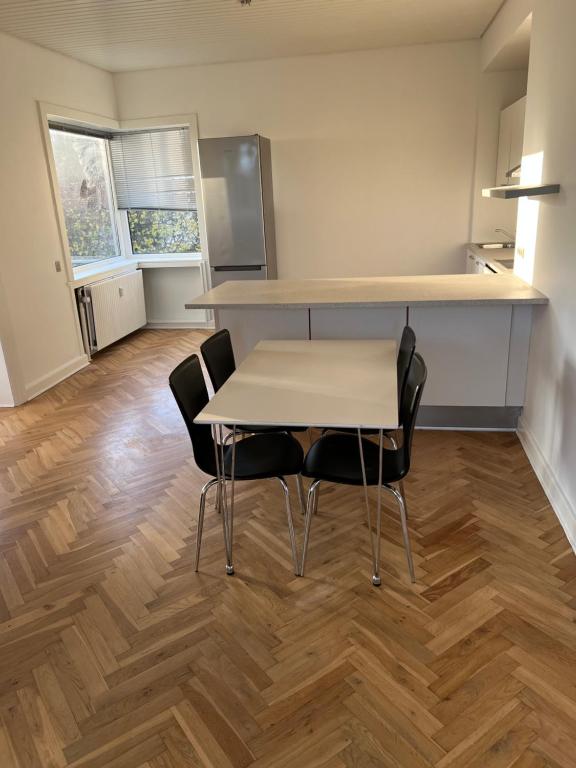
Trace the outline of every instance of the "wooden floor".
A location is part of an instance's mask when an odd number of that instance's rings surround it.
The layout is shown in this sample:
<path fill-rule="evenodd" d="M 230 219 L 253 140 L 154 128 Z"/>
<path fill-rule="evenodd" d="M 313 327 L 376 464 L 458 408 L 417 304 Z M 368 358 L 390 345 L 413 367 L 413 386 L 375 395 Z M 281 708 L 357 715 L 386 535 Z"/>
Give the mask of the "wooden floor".
<path fill-rule="evenodd" d="M 22 408 L 0 411 L 0 767 L 173 768 L 180 766 L 306 768 L 449 767 L 484 768 L 573 768 L 576 764 L 576 561 L 515 436 L 508 434 L 424 432 L 416 434 L 413 471 L 406 484 L 418 583 L 409 584 L 395 509 L 387 509 L 383 532 L 383 586 L 371 587 L 368 538 L 359 489 L 331 488 L 321 494 L 319 515 L 314 521 L 306 578 L 293 577 L 281 491 L 275 483 L 244 483 L 239 490 L 235 532 L 235 577 L 226 577 L 220 524 L 210 502 L 200 574 L 192 572 L 198 492 L 205 479 L 194 466 L 188 437 L 167 387 L 167 373 L 202 341 L 202 332 L 144 331 L 98 355 L 91 366 Z"/>

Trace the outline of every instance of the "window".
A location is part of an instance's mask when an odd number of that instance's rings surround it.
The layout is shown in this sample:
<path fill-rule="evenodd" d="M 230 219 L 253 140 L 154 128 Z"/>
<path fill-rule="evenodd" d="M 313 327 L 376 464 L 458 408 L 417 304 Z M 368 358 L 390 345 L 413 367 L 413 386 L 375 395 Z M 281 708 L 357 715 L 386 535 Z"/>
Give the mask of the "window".
<path fill-rule="evenodd" d="M 110 141 L 110 153 L 118 207 L 126 212 L 132 254 L 162 254 L 199 252 L 200 245 L 197 210 L 189 132 L 186 128 L 164 129 L 114 134 Z"/>
<path fill-rule="evenodd" d="M 131 245 L 133 254 L 162 254 L 198 252 L 200 248 L 199 232 L 197 215 L 195 211 L 144 210 L 129 210 L 127 214 Z"/>
<path fill-rule="evenodd" d="M 50 133 L 70 252 L 74 267 L 121 256 L 155 254 L 160 255 L 194 253 L 201 251 L 189 129 L 185 128 L 168 128 L 130 132 L 75 128 L 50 123 Z"/>
<path fill-rule="evenodd" d="M 51 127 L 50 133 L 72 263 L 75 267 L 106 259 L 118 257 L 120 253 L 110 175 L 106 138 L 92 135 L 85 135 Z"/>

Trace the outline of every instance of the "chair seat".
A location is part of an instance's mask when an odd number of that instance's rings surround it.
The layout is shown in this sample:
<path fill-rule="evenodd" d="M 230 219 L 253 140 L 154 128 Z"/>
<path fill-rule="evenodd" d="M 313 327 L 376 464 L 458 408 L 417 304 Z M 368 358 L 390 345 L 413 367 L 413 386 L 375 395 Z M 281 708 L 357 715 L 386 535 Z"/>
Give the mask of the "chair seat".
<path fill-rule="evenodd" d="M 305 432 L 308 427 L 295 427 L 266 425 L 251 425 L 236 425 L 236 431 L 239 433 L 263 434 L 293 432 Z M 231 432 L 233 428 L 232 425 L 225 425 Z"/>
<path fill-rule="evenodd" d="M 357 436 L 340 433 L 331 433 L 322 437 L 312 445 L 306 457 L 302 474 L 307 477 L 335 483 L 353 485 L 363 485 L 361 460 Z M 403 451 L 383 448 L 382 483 L 389 483 L 398 481 L 406 475 Z M 378 485 L 379 445 L 364 438 L 362 441 L 366 471 L 367 485 Z"/>
<path fill-rule="evenodd" d="M 288 434 L 278 433 L 252 435 L 236 443 L 235 473 L 235 479 L 242 480 L 253 480 L 300 473 L 303 464 L 304 452 L 299 442 Z M 229 443 L 224 450 L 224 465 L 227 478 L 231 476 L 232 454 L 232 447 Z"/>

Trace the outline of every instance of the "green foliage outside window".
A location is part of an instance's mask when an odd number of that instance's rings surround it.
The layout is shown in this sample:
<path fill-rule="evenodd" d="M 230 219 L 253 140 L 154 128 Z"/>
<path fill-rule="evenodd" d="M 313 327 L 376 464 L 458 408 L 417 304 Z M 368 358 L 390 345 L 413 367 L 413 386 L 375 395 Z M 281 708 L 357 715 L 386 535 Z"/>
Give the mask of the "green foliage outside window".
<path fill-rule="evenodd" d="M 74 267 L 100 260 L 115 257 L 120 254 L 114 218 L 114 214 L 106 152 L 106 140 L 98 137 L 86 136 L 51 130 L 51 137 L 69 246 Z"/>
<path fill-rule="evenodd" d="M 131 210 L 127 213 L 133 253 L 138 254 L 191 253 L 200 251 L 200 242 L 197 216 L 195 211 L 141 210 Z"/>

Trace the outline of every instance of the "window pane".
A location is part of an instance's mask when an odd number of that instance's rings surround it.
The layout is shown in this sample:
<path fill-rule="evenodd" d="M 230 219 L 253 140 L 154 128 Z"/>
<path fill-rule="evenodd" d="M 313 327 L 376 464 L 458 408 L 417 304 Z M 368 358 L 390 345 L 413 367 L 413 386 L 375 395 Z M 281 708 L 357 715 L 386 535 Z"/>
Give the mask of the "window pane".
<path fill-rule="evenodd" d="M 200 251 L 200 244 L 197 213 L 193 211 L 142 210 L 129 210 L 127 214 L 132 244 L 132 253 L 141 254 L 189 253 Z"/>
<path fill-rule="evenodd" d="M 106 139 L 52 130 L 50 132 L 68 239 L 73 265 L 77 266 L 120 256 L 106 149 Z"/>

